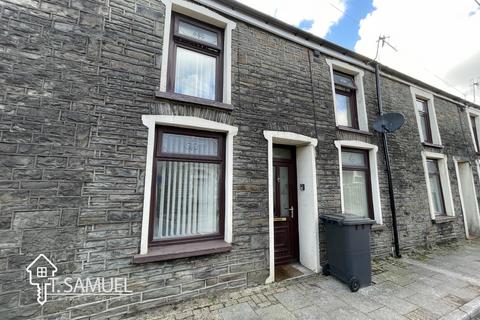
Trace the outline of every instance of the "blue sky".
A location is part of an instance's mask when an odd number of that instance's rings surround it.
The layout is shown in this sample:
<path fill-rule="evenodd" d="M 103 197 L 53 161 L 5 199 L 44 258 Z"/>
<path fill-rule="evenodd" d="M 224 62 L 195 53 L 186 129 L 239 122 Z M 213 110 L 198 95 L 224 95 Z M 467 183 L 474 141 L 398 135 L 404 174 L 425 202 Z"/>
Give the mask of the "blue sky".
<path fill-rule="evenodd" d="M 369 13 L 373 11 L 372 0 L 350 0 L 345 3 L 347 5 L 342 17 L 337 24 L 333 25 L 325 37 L 325 39 L 347 48 L 353 50 L 356 43 L 359 39 L 358 33 L 360 20 L 364 18 Z M 314 20 L 303 19 L 299 24 L 298 27 L 308 31 L 312 27 Z M 335 6 L 335 10 L 339 10 L 338 7 Z M 334 3 L 329 5 L 334 6 Z"/>
<path fill-rule="evenodd" d="M 292 25 L 297 26 L 320 37 L 373 59 L 376 54 L 378 36 L 384 35 L 388 37 L 388 42 L 395 50 L 388 46 L 380 47 L 377 59 L 383 64 L 454 94 L 472 99 L 473 92 L 472 82 L 476 79 L 480 82 L 480 49 L 479 42 L 475 40 L 475 31 L 480 29 L 480 6 L 473 0 L 440 1 L 436 0 L 403 0 L 399 1 L 385 0 L 296 0 L 292 7 L 292 0 L 237 0 L 245 4 Z M 435 14 L 425 14 L 425 12 L 431 12 L 434 7 Z"/>

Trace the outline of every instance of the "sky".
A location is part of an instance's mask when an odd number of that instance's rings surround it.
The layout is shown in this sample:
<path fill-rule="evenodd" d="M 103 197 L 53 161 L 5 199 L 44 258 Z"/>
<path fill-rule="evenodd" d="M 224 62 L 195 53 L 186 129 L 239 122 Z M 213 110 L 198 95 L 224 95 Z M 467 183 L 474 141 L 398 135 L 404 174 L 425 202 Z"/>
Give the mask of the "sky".
<path fill-rule="evenodd" d="M 294 6 L 290 0 L 239 0 L 240 2 L 309 32 L 373 59 L 376 54 L 378 36 L 387 36 L 387 44 L 380 46 L 377 59 L 381 63 L 469 101 L 473 101 L 473 81 L 480 82 L 480 1 L 470 0 L 396 0 L 296 0 Z M 480 84 L 476 89 L 476 103 L 480 105 Z"/>

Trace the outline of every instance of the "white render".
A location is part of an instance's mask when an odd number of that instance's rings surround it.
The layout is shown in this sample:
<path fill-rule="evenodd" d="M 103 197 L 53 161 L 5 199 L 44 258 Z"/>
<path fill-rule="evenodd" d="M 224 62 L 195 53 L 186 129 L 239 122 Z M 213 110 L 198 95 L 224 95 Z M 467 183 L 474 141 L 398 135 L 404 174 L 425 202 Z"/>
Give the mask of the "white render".
<path fill-rule="evenodd" d="M 455 170 L 457 176 L 460 199 L 464 222 L 466 238 L 470 238 L 470 236 L 478 236 L 480 231 L 480 218 L 477 197 L 471 164 L 467 161 L 462 161 L 454 157 Z M 476 231 L 475 234 L 470 234 L 470 229 Z"/>
<path fill-rule="evenodd" d="M 271 131 L 264 131 L 264 136 L 268 142 L 268 189 L 269 205 L 268 209 L 269 213 L 269 276 L 266 280 L 267 284 L 275 281 L 274 231 L 273 176 L 273 144 L 279 144 L 296 146 L 297 166 L 297 188 L 298 206 L 297 210 L 298 218 L 300 261 L 301 264 L 315 272 L 320 272 L 320 257 L 319 242 L 318 219 L 317 185 L 315 159 L 315 148 L 317 144 L 317 139 L 291 132 Z M 305 191 L 300 191 L 298 185 L 305 184 Z"/>

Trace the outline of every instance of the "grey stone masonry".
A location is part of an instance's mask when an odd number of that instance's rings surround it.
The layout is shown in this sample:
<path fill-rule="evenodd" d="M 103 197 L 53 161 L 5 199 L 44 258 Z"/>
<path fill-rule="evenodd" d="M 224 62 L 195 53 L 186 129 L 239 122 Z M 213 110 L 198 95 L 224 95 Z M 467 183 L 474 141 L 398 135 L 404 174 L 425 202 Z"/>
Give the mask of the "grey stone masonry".
<path fill-rule="evenodd" d="M 267 142 L 262 134 L 264 130 L 287 131 L 317 138 L 316 160 L 319 214 L 341 212 L 338 152 L 333 140 L 358 140 L 378 145 L 378 167 L 384 225 L 372 231 L 372 252 L 375 257 L 388 257 L 392 247 L 392 225 L 381 137 L 370 129 L 370 135 L 336 129 L 330 73 L 325 54 L 315 57 L 312 50 L 231 17 L 237 24 L 232 35 L 232 111 L 156 98 L 155 93 L 160 83 L 165 7 L 161 0 L 0 0 L 0 310 L 2 319 L 93 319 L 135 314 L 143 310 L 223 290 L 263 284 L 268 275 L 269 244 Z M 231 252 L 160 262 L 133 264 L 133 256 L 139 253 L 142 227 L 147 141 L 147 128 L 142 124 L 141 115 L 177 115 L 192 116 L 236 126 L 240 130 L 234 140 L 233 165 L 233 242 Z M 462 209 L 452 156 L 475 160 L 465 109 L 449 100 L 434 96 L 443 149 L 436 150 L 447 155 L 456 217 L 445 223 L 433 223 L 430 217 L 421 151 L 427 149 L 420 142 L 409 86 L 400 81 L 381 77 L 385 111 L 403 112 L 407 120 L 400 133 L 389 137 L 401 245 L 402 251 L 465 238 Z M 131 295 L 124 297 L 98 296 L 55 296 L 41 307 L 36 301 L 36 288 L 29 284 L 26 268 L 41 252 L 56 264 L 59 277 L 126 277 Z M 369 129 L 377 115 L 374 73 L 365 69 L 364 83 Z M 321 261 L 325 261 L 324 232 L 320 225 Z M 474 165 L 477 188 L 479 179 Z"/>

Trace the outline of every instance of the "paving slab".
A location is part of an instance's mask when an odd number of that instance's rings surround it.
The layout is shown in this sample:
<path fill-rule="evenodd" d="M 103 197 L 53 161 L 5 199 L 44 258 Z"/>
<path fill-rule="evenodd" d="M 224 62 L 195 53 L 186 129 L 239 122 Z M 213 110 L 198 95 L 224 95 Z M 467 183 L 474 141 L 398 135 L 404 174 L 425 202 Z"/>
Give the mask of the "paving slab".
<path fill-rule="evenodd" d="M 320 274 L 315 274 L 266 285 L 225 291 L 216 296 L 198 298 L 172 306 L 149 310 L 142 314 L 136 314 L 130 319 L 161 320 L 165 319 L 251 320 L 293 320 L 297 319 L 332 320 L 367 320 L 371 319 L 406 320 L 450 320 L 459 319 L 480 320 L 480 240 L 438 248 L 430 252 L 407 256 L 401 259 L 387 259 L 374 262 L 372 266 L 374 273 L 372 286 L 360 289 L 357 293 L 352 293 L 345 284 L 332 277 L 326 277 Z"/>

